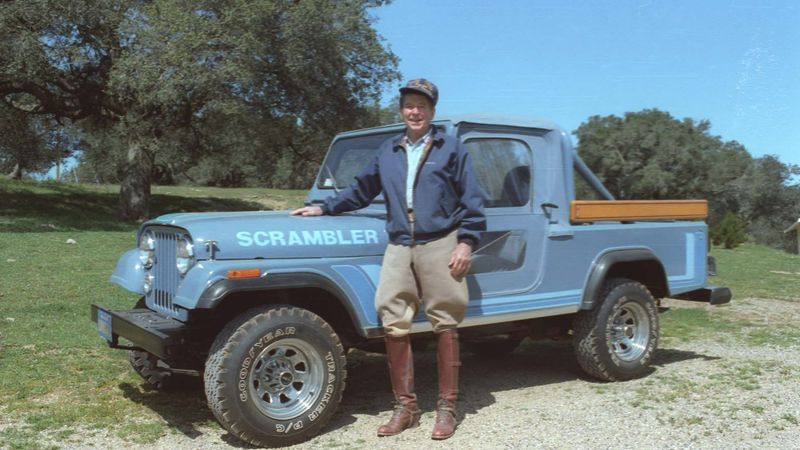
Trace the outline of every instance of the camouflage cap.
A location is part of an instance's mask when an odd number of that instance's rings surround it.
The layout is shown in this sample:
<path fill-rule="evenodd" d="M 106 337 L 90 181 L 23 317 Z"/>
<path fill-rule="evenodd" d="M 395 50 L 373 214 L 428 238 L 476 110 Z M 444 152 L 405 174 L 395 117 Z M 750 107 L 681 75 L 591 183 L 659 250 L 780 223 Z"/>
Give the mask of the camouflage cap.
<path fill-rule="evenodd" d="M 418 79 L 409 80 L 405 87 L 400 88 L 401 95 L 409 93 L 416 93 L 423 94 L 431 100 L 434 106 L 438 103 L 438 88 L 431 82 L 423 78 Z"/>

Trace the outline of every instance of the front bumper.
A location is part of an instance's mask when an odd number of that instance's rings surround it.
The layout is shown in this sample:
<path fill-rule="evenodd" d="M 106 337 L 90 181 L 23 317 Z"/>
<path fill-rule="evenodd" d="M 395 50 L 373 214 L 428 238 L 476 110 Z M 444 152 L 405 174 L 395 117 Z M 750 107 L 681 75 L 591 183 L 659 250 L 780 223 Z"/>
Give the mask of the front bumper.
<path fill-rule="evenodd" d="M 186 324 L 175 319 L 163 316 L 148 309 L 135 309 L 123 311 L 110 311 L 93 304 L 91 308 L 91 317 L 93 322 L 98 323 L 98 310 L 111 316 L 110 339 L 106 341 L 110 347 L 131 350 L 142 350 L 150 353 L 166 361 L 181 357 L 179 349 L 185 345 L 188 328 Z M 131 342 L 133 346 L 125 346 L 118 344 L 121 337 Z"/>
<path fill-rule="evenodd" d="M 675 296 L 676 299 L 695 301 L 706 302 L 712 305 L 719 305 L 729 303 L 732 297 L 732 294 L 729 288 L 725 287 L 709 286 Z"/>

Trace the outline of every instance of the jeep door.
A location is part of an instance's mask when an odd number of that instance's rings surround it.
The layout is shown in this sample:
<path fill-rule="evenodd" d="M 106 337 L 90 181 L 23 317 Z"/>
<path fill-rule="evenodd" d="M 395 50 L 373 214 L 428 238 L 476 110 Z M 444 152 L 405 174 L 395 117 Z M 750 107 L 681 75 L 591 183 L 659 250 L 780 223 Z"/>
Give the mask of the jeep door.
<path fill-rule="evenodd" d="M 542 260 L 545 253 L 547 219 L 540 205 L 545 197 L 538 190 L 539 183 L 533 183 L 538 178 L 544 178 L 549 163 L 545 160 L 546 150 L 551 144 L 545 139 L 549 130 L 526 129 L 484 125 L 460 124 L 459 136 L 470 154 L 482 193 L 487 221 L 487 228 L 474 254 L 468 282 L 470 294 L 470 304 L 467 316 L 482 317 L 528 310 L 538 302 L 537 298 L 529 294 L 540 285 L 544 272 Z"/>

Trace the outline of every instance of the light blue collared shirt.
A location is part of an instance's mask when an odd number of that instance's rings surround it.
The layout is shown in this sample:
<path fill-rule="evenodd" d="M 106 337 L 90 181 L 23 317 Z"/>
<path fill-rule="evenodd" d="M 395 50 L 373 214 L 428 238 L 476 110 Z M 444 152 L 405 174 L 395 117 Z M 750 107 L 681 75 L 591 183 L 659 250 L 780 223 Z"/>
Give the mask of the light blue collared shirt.
<path fill-rule="evenodd" d="M 408 164 L 406 191 L 407 209 L 413 209 L 413 187 L 416 176 L 417 168 L 425 147 L 432 136 L 432 129 L 429 129 L 427 133 L 421 138 L 415 142 L 411 142 L 407 135 L 405 138 L 405 146 Z"/>

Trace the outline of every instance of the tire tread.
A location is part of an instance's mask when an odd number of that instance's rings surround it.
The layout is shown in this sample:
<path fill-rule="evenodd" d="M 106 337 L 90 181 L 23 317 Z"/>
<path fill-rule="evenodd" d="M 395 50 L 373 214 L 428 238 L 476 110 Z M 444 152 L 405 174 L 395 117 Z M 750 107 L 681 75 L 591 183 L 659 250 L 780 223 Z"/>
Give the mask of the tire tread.
<path fill-rule="evenodd" d="M 236 400 L 224 395 L 225 385 L 223 378 L 233 361 L 232 351 L 244 341 L 260 323 L 277 318 L 302 318 L 320 328 L 335 345 L 335 357 L 339 358 L 340 373 L 336 375 L 341 377 L 341 389 L 337 390 L 336 397 L 331 400 L 331 405 L 339 405 L 346 383 L 346 365 L 344 359 L 344 349 L 336 333 L 330 325 L 314 313 L 305 309 L 288 306 L 270 306 L 254 308 L 245 312 L 224 326 L 214 341 L 209 351 L 204 376 L 207 401 L 214 416 L 225 429 L 243 441 L 256 446 L 285 446 L 308 440 L 322 428 L 327 420 L 316 425 L 313 433 L 300 433 L 296 435 L 279 438 L 261 437 L 247 431 L 242 425 L 243 419 L 232 414 L 229 403 Z"/>
<path fill-rule="evenodd" d="M 608 297 L 615 295 L 616 290 L 635 289 L 646 295 L 647 299 L 655 305 L 655 300 L 647 288 L 641 282 L 623 278 L 612 278 L 607 281 L 597 301 L 591 310 L 579 311 L 574 320 L 573 329 L 574 338 L 573 347 L 579 366 L 589 375 L 602 381 L 619 381 L 632 378 L 636 375 L 628 376 L 613 372 L 603 360 L 600 342 L 606 337 L 597 333 L 599 312 Z"/>

